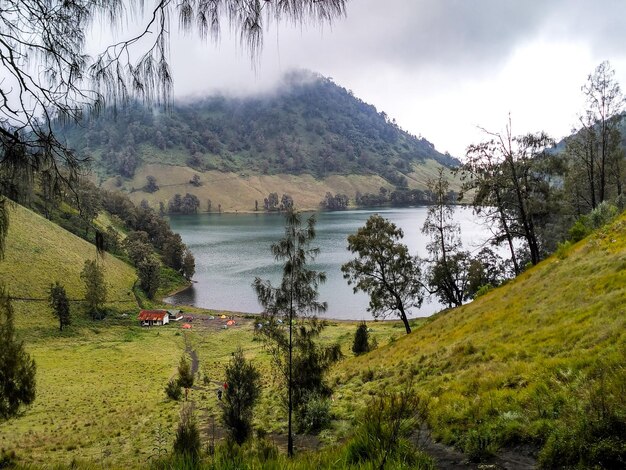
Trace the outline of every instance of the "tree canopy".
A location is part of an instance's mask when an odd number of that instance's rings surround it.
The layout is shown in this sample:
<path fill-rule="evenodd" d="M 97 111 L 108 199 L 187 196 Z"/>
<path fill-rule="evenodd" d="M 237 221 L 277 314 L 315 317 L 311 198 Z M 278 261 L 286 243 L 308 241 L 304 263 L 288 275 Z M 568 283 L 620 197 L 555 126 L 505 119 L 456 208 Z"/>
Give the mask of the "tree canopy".
<path fill-rule="evenodd" d="M 385 317 L 393 313 L 399 316 L 403 322 L 407 333 L 412 332 L 407 317 L 410 307 L 420 307 L 423 300 L 423 287 L 421 281 L 421 272 L 418 259 L 409 254 L 407 246 L 399 242 L 403 237 L 403 231 L 391 222 L 375 213 L 367 221 L 364 227 L 359 228 L 357 233 L 348 236 L 348 250 L 357 254 L 357 258 L 343 265 L 341 269 L 349 284 L 354 284 L 354 291 L 363 291 L 370 295 L 369 310 L 375 318 Z"/>

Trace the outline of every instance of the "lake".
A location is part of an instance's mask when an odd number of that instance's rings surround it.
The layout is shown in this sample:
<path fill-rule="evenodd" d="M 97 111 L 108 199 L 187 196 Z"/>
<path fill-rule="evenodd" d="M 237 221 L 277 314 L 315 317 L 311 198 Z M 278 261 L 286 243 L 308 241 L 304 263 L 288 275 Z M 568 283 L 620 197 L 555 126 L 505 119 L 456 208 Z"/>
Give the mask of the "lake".
<path fill-rule="evenodd" d="M 219 310 L 258 313 L 261 309 L 251 285 L 255 277 L 271 280 L 274 285 L 278 285 L 283 267 L 273 259 L 269 246 L 284 235 L 284 215 L 275 213 L 241 214 L 217 214 L 213 213 L 170 217 L 170 224 L 173 230 L 179 234 L 195 256 L 196 268 L 193 287 L 166 299 L 167 303 L 191 305 Z M 328 281 L 320 287 L 320 300 L 328 302 L 328 309 L 324 316 L 328 318 L 362 320 L 372 318 L 366 310 L 369 301 L 368 296 L 362 293 L 355 293 L 343 278 L 339 266 L 353 258 L 347 248 L 347 236 L 365 224 L 370 215 L 377 213 L 393 222 L 404 230 L 404 243 L 409 247 L 411 254 L 425 257 L 428 239 L 420 232 L 427 213 L 427 207 L 323 212 L 316 213 L 317 222 L 316 227 L 317 235 L 313 245 L 320 247 L 320 254 L 311 266 L 315 269 L 325 271 Z M 461 224 L 461 236 L 465 249 L 472 251 L 480 249 L 490 233 L 478 221 L 470 208 L 458 207 L 455 212 L 455 219 Z M 444 308 L 436 300 L 424 301 L 421 309 L 412 309 L 411 316 L 428 316 Z"/>

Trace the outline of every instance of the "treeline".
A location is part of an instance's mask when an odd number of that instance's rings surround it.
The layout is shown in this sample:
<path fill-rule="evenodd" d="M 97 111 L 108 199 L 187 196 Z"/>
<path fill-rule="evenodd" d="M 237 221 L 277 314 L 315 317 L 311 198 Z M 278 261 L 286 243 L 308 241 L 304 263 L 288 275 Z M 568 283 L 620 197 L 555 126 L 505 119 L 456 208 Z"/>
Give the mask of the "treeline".
<path fill-rule="evenodd" d="M 263 201 L 263 209 L 268 212 L 283 211 L 290 209 L 294 207 L 294 202 L 292 197 L 288 194 L 283 194 L 279 200 L 277 192 L 271 192 Z M 255 201 L 255 210 L 259 211 L 258 205 L 258 201 Z"/>
<path fill-rule="evenodd" d="M 184 197 L 177 193 L 168 203 L 168 212 L 174 214 L 192 214 L 197 213 L 200 207 L 200 201 L 197 196 L 187 193 Z"/>
<path fill-rule="evenodd" d="M 430 190 L 411 189 L 397 190 L 389 190 L 381 186 L 378 193 L 363 193 L 357 191 L 354 201 L 355 206 L 360 207 L 379 207 L 386 206 L 397 207 L 420 206 L 433 204 L 435 197 Z M 327 192 L 325 198 L 320 202 L 320 206 L 324 209 L 329 210 L 344 210 L 348 208 L 350 201 L 349 197 L 344 194 L 334 194 Z M 457 201 L 459 196 L 457 192 L 453 191 L 449 191 L 448 198 L 452 201 Z"/>

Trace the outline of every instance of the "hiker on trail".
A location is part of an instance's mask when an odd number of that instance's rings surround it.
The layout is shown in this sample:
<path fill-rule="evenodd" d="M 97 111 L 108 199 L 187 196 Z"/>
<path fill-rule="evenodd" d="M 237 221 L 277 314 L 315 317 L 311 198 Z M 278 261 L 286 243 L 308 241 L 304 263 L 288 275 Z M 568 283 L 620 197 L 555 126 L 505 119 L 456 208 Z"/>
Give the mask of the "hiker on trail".
<path fill-rule="evenodd" d="M 222 390 L 220 389 L 218 389 L 217 394 L 218 400 L 221 401 L 222 397 Z"/>
<path fill-rule="evenodd" d="M 228 385 L 225 381 L 223 385 L 224 390 L 225 392 L 228 388 Z"/>

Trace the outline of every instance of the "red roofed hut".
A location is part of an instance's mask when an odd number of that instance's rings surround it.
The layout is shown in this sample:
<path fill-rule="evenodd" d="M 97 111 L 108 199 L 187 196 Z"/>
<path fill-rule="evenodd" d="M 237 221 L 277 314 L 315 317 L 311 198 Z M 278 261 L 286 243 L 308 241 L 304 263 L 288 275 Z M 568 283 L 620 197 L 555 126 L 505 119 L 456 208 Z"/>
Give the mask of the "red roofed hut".
<path fill-rule="evenodd" d="M 141 326 L 160 326 L 169 323 L 169 316 L 167 311 L 163 310 L 141 310 L 138 318 Z"/>

